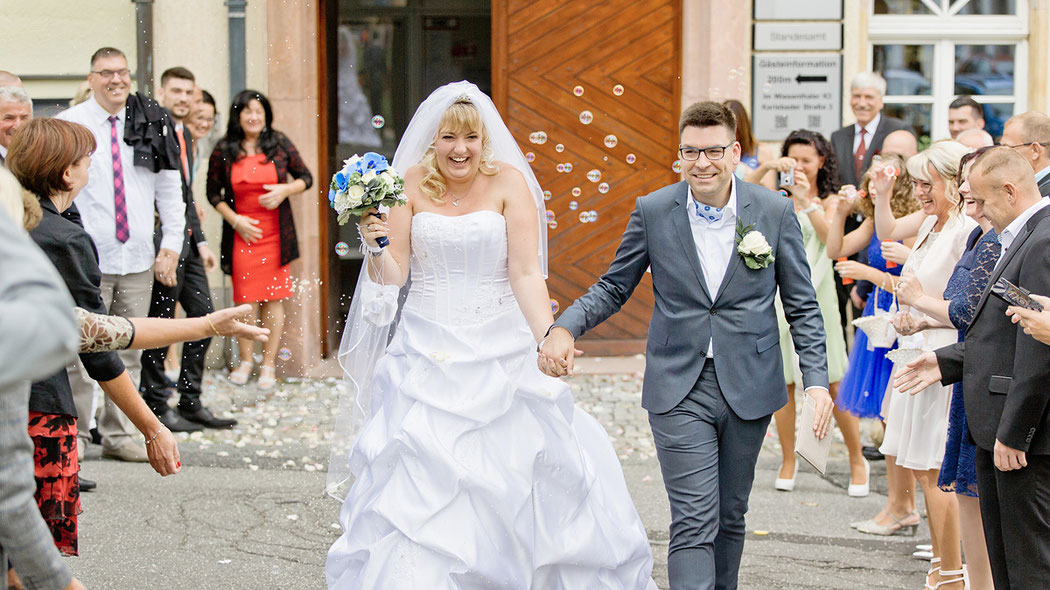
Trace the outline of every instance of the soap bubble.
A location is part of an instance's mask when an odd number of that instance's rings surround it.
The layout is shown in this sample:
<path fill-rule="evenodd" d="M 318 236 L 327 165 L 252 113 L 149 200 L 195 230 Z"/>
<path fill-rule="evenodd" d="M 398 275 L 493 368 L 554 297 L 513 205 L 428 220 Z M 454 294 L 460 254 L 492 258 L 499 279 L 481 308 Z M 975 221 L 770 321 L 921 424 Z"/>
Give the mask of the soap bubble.
<path fill-rule="evenodd" d="M 682 169 L 682 164 L 680 160 L 675 160 L 672 164 L 671 168 L 672 168 L 673 172 L 677 173 L 681 173 Z"/>
<path fill-rule="evenodd" d="M 578 207 L 578 202 L 574 200 L 570 202 L 568 206 L 570 210 L 576 210 Z"/>
<path fill-rule="evenodd" d="M 565 148 L 564 145 L 559 143 L 555 147 L 555 151 L 561 153 L 559 152 L 563 152 Z"/>
<path fill-rule="evenodd" d="M 282 360 L 286 361 L 290 359 L 292 355 L 290 350 L 287 348 L 281 348 L 278 357 Z"/>
<path fill-rule="evenodd" d="M 616 146 L 618 142 L 618 138 L 614 135 L 610 134 L 604 137 L 604 143 L 607 148 L 612 148 Z"/>
<path fill-rule="evenodd" d="M 589 221 L 589 216 L 587 211 L 584 211 L 579 214 L 579 219 L 581 223 L 588 223 Z"/>
<path fill-rule="evenodd" d="M 382 128 L 385 124 L 385 118 L 380 115 L 375 115 L 371 121 L 372 126 L 377 129 Z"/>
<path fill-rule="evenodd" d="M 565 164 L 563 163 L 559 163 L 556 167 L 557 172 L 561 173 L 565 172 Z"/>
<path fill-rule="evenodd" d="M 588 214 L 588 221 L 591 222 L 596 222 L 598 218 L 598 214 L 595 210 L 591 210 Z"/>
<path fill-rule="evenodd" d="M 555 218 L 555 213 L 551 210 L 546 210 L 545 213 L 545 218 L 548 223 L 554 220 Z"/>
<path fill-rule="evenodd" d="M 537 131 L 530 134 L 529 138 L 531 143 L 538 144 L 542 144 L 546 143 L 548 138 L 546 133 L 543 131 Z"/>
<path fill-rule="evenodd" d="M 559 304 L 557 300 L 551 299 L 550 302 L 552 313 L 557 313 L 559 309 Z"/>
<path fill-rule="evenodd" d="M 593 169 L 588 172 L 586 176 L 589 181 L 594 182 L 598 182 L 601 178 L 601 173 L 598 169 Z"/>
<path fill-rule="evenodd" d="M 625 160 L 628 164 L 634 164 L 636 160 L 636 158 L 635 154 L 631 153 L 630 153 L 626 155 Z"/>
<path fill-rule="evenodd" d="M 573 94 L 578 97 L 582 96 L 584 93 L 584 88 L 578 85 L 573 88 Z"/>
<path fill-rule="evenodd" d="M 525 152 L 525 157 L 526 161 L 532 163 L 535 159 L 535 154 L 532 152 L 527 152 L 526 154 Z"/>
<path fill-rule="evenodd" d="M 572 196 L 577 197 L 579 197 L 582 193 L 581 189 L 578 187 L 573 187 L 571 191 Z"/>
<path fill-rule="evenodd" d="M 558 225 L 556 220 L 552 220 L 548 222 L 548 225 L 549 229 L 556 229 Z"/>
<path fill-rule="evenodd" d="M 341 257 L 347 255 L 350 251 L 350 246 L 345 242 L 338 242 L 335 246 L 335 251 L 337 255 Z"/>
<path fill-rule="evenodd" d="M 598 185 L 598 192 L 602 194 L 604 194 L 608 192 L 610 188 L 609 184 L 607 182 L 603 182 Z"/>
<path fill-rule="evenodd" d="M 615 84 L 612 90 L 612 91 L 615 96 L 619 96 L 623 95 L 624 91 L 624 87 L 619 84 Z"/>
<path fill-rule="evenodd" d="M 548 190 L 544 190 L 543 193 L 543 197 L 545 201 L 549 201 L 552 197 L 552 193 Z"/>
<path fill-rule="evenodd" d="M 573 167 L 574 166 L 570 163 L 565 163 L 564 166 L 564 172 L 568 173 L 572 171 Z"/>
<path fill-rule="evenodd" d="M 771 83 L 766 82 L 768 83 L 763 84 L 763 85 L 762 89 L 764 94 L 770 94 L 772 90 L 772 86 Z"/>
<path fill-rule="evenodd" d="M 590 110 L 585 110 L 580 112 L 579 119 L 582 124 L 589 125 L 593 120 L 593 115 Z"/>

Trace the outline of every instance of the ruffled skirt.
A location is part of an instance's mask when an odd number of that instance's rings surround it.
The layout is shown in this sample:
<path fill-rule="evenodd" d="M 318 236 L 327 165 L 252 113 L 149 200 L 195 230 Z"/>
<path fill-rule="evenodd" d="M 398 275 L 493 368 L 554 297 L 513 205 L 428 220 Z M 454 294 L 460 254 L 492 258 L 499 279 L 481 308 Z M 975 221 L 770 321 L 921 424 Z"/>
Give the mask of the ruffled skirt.
<path fill-rule="evenodd" d="M 49 414 L 29 411 L 28 432 L 34 444 L 34 474 L 36 482 L 35 497 L 41 514 L 53 536 L 56 546 L 63 555 L 78 556 L 78 541 L 77 518 L 81 511 L 78 473 L 77 436 L 76 419 L 72 416 L 61 414 Z"/>

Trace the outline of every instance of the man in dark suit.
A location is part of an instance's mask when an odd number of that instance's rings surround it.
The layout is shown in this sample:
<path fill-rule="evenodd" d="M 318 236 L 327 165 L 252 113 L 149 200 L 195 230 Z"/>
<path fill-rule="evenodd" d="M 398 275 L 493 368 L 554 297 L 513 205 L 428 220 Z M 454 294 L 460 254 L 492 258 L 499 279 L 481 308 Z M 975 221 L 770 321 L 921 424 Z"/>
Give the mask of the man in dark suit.
<path fill-rule="evenodd" d="M 685 179 L 638 199 L 609 270 L 551 326 L 541 347 L 540 366 L 547 373 L 559 377 L 572 369 L 575 339 L 619 310 L 648 270 L 651 274 L 656 300 L 647 340 L 642 405 L 648 411 L 672 515 L 668 567 L 671 590 L 735 588 L 745 537 L 745 517 L 757 459 L 772 414 L 787 402 L 774 301 L 778 288 L 799 357 L 807 395 L 816 401 L 815 423 L 801 426 L 825 434 L 832 410 L 825 353 L 826 336 L 813 287 L 800 229 L 791 201 L 765 188 L 735 179 L 734 173 L 740 157 L 733 112 L 718 102 L 705 101 L 688 107 L 680 119 L 680 153 Z"/>
<path fill-rule="evenodd" d="M 913 393 L 939 381 L 946 384 L 962 381 L 969 434 L 978 447 L 975 456 L 982 520 L 996 590 L 1050 588 L 1050 361 L 1050 346 L 1040 343 L 1012 324 L 1005 314 L 1008 305 L 990 291 L 1000 277 L 1035 293 L 1050 293 L 1050 201 L 1040 196 L 1029 165 L 1017 150 L 998 146 L 976 157 L 968 180 L 971 198 L 999 234 L 1003 249 L 962 343 L 929 352 L 907 366 L 895 383 L 904 392 Z"/>
<path fill-rule="evenodd" d="M 1045 197 L 1050 196 L 1050 117 L 1036 111 L 1030 111 L 1011 117 L 1005 124 L 1000 143 L 1016 150 L 1024 157 L 1034 172 L 1040 194 Z"/>
<path fill-rule="evenodd" d="M 192 137 L 184 122 L 190 113 L 195 82 L 193 74 L 183 67 L 167 69 L 162 75 L 158 100 L 171 114 L 181 153 L 183 196 L 186 207 L 186 233 L 177 270 L 176 286 L 167 286 L 158 281 L 154 282 L 149 316 L 168 318 L 174 317 L 176 303 L 181 304 L 188 317 L 202 317 L 213 311 L 206 271 L 215 269 L 219 263 L 208 245 L 202 230 L 191 190 L 193 159 Z M 210 338 L 184 343 L 180 373 L 175 387 L 180 395 L 177 414 L 168 404 L 169 384 L 164 374 L 164 359 L 167 348 L 147 350 L 142 353 L 141 389 L 147 403 L 162 422 L 172 431 L 195 431 L 205 427 L 227 428 L 237 424 L 235 420 L 216 417 L 200 403 L 204 366 Z"/>

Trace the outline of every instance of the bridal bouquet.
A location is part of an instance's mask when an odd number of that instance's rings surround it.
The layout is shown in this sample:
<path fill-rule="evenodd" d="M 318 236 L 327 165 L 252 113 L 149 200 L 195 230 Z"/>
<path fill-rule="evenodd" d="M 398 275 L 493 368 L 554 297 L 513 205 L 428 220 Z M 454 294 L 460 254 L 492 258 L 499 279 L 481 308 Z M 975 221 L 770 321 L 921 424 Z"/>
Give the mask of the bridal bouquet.
<path fill-rule="evenodd" d="M 329 197 L 331 206 L 338 214 L 337 220 L 340 225 L 345 225 L 351 216 L 361 216 L 369 210 L 380 205 L 391 207 L 405 204 L 408 200 L 404 193 L 404 181 L 395 169 L 391 167 L 383 156 L 372 152 L 366 152 L 363 156 L 355 155 L 346 160 L 342 169 L 333 176 L 330 186 Z M 380 240 L 386 242 L 385 237 Z"/>

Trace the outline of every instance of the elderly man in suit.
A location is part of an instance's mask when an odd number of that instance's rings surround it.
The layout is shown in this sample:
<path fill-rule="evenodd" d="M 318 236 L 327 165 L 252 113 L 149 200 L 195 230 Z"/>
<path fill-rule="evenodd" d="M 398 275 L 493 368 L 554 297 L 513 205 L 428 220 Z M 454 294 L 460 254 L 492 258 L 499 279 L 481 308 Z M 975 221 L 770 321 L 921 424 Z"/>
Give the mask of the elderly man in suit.
<path fill-rule="evenodd" d="M 32 102 L 28 94 L 20 85 L 0 85 L 0 165 L 4 164 L 7 154 L 8 147 L 14 134 L 21 125 L 32 118 Z"/>
<path fill-rule="evenodd" d="M 855 76 L 851 84 L 850 106 L 857 123 L 843 127 L 831 134 L 831 142 L 840 164 L 841 183 L 858 186 L 871 163 L 872 156 L 880 152 L 885 138 L 891 132 L 902 129 L 912 130 L 911 126 L 899 119 L 882 115 L 883 99 L 886 89 L 886 83 L 880 74 L 869 72 L 863 72 Z"/>
<path fill-rule="evenodd" d="M 1028 162 L 1017 149 L 995 146 L 975 159 L 968 181 L 971 197 L 998 233 L 1003 248 L 963 342 L 927 353 L 908 365 L 895 383 L 904 392 L 917 392 L 938 381 L 947 384 L 962 381 L 969 434 L 977 446 L 975 459 L 982 518 L 995 589 L 1050 588 L 1050 412 L 1050 348 L 1013 325 L 1006 314 L 1008 304 L 990 291 L 1000 278 L 1033 292 L 1050 294 L 1050 201 L 1040 195 Z"/>
<path fill-rule="evenodd" d="M 1022 155 L 1034 172 L 1040 194 L 1045 197 L 1050 195 L 1050 116 L 1034 111 L 1030 111 L 1013 116 L 1005 123 L 1000 143 L 1016 150 Z"/>
<path fill-rule="evenodd" d="M 828 393 L 824 327 L 812 284 L 800 227 L 791 201 L 767 189 L 735 179 L 733 172 L 740 158 L 733 113 L 721 103 L 706 101 L 688 107 L 680 119 L 680 154 L 685 180 L 638 199 L 610 269 L 552 325 L 541 345 L 540 368 L 555 377 L 571 372 L 575 339 L 619 310 L 650 267 L 656 300 L 648 335 L 642 405 L 648 412 L 672 514 L 668 564 L 671 590 L 735 589 L 745 535 L 744 520 L 758 456 L 771 415 L 787 402 L 774 303 L 778 290 L 800 360 L 806 392 L 818 402 L 813 427 L 819 437 L 826 433 L 833 403 Z"/>

